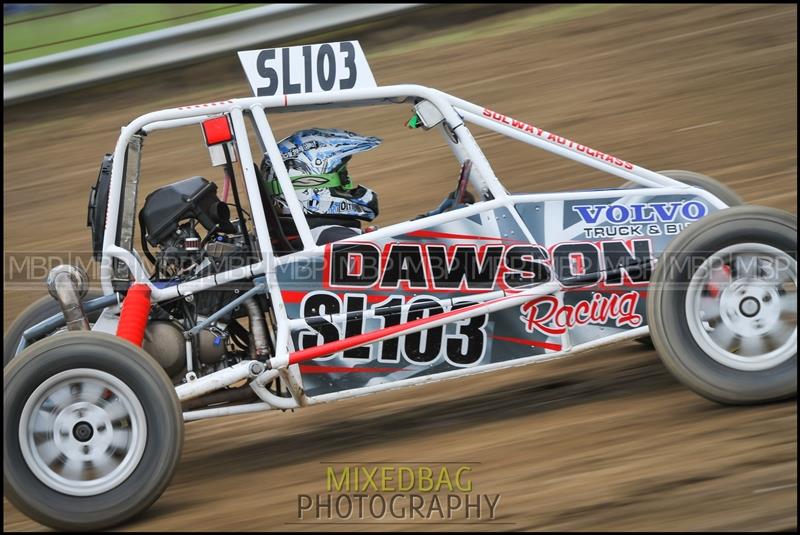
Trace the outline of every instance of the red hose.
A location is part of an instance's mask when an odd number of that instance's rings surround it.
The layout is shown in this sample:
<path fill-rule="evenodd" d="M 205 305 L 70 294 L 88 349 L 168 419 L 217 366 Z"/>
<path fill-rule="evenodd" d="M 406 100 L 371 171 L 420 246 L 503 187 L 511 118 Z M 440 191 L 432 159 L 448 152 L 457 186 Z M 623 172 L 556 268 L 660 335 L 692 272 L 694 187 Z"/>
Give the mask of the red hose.
<path fill-rule="evenodd" d="M 137 346 L 141 346 L 144 336 L 145 329 L 148 319 L 150 308 L 150 297 L 151 291 L 149 286 L 145 284 L 133 284 L 130 288 L 123 302 L 121 313 L 116 335 L 131 342 Z"/>

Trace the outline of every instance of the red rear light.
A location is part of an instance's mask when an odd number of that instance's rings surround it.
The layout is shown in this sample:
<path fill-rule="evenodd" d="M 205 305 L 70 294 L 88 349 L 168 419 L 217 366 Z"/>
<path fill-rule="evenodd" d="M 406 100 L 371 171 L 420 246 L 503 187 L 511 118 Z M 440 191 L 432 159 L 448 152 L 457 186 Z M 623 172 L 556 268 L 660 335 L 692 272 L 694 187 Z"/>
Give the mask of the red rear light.
<path fill-rule="evenodd" d="M 209 146 L 232 141 L 233 137 L 227 115 L 203 121 L 202 126 L 207 145 Z"/>

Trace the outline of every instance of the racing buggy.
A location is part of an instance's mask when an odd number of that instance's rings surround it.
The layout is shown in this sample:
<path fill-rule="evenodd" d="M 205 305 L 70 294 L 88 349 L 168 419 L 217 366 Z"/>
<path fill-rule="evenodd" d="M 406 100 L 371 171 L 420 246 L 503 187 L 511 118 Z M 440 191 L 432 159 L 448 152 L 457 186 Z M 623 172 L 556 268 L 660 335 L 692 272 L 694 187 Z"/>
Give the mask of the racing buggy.
<path fill-rule="evenodd" d="M 708 177 L 685 171 L 653 171 L 432 88 L 415 85 L 377 86 L 358 42 L 350 42 L 239 52 L 255 96 L 157 111 L 140 116 L 123 128 L 113 153 L 105 157 L 90 198 L 88 219 L 103 291 L 90 292 L 86 273 L 78 266 L 58 265 L 47 277 L 49 296 L 33 303 L 12 325 L 4 338 L 4 489 L 11 502 L 36 521 L 60 529 L 105 529 L 151 506 L 169 484 L 181 452 L 184 422 L 268 410 L 284 410 L 560 358 L 630 339 L 652 344 L 669 370 L 695 392 L 719 403 L 738 404 L 768 402 L 797 394 L 797 216 L 770 208 L 744 205 L 734 192 Z M 408 127 L 439 131 L 460 167 L 452 192 L 440 206 L 416 218 L 376 229 L 314 212 L 321 198 L 316 186 L 347 186 L 342 166 L 298 174 L 289 161 L 310 155 L 311 167 L 336 154 L 340 141 L 311 138 L 291 146 L 276 140 L 269 120 L 279 113 L 382 105 L 411 107 Z M 514 195 L 504 188 L 467 126 L 475 125 L 625 180 L 618 188 Z M 150 135 L 173 127 L 200 130 L 213 162 L 225 172 L 221 186 L 198 175 L 154 190 L 140 203 L 141 154 Z M 328 204 L 342 212 L 369 205 L 349 196 Z"/>

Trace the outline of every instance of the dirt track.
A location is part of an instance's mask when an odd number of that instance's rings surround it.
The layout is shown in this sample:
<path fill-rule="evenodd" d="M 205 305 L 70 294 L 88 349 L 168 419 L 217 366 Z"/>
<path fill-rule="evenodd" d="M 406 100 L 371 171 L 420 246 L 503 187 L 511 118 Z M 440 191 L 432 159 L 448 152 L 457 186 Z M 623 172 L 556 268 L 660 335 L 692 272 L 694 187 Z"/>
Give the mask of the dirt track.
<path fill-rule="evenodd" d="M 295 524 L 297 495 L 324 493 L 326 463 L 342 461 L 473 462 L 475 491 L 501 495 L 495 529 L 644 530 L 789 530 L 797 528 L 797 402 L 745 408 L 720 407 L 695 395 L 670 377 L 654 352 L 626 344 L 579 357 L 475 378 L 306 409 L 295 413 L 262 414 L 188 424 L 183 458 L 173 483 L 154 506 L 124 529 L 151 530 L 377 529 L 382 526 Z M 697 5 L 519 9 L 471 23 L 469 8 L 458 15 L 461 24 L 410 34 L 412 23 L 375 34 L 367 27 L 347 36 L 361 39 L 379 84 L 415 82 L 436 87 L 653 169 L 689 169 L 711 175 L 731 186 L 747 201 L 795 211 L 797 166 L 796 6 Z M 152 109 L 249 94 L 235 61 L 221 60 L 166 75 L 158 74 L 59 99 L 41 109 L 28 104 L 7 110 L 4 119 L 4 251 L 86 251 L 89 237 L 85 224 L 86 196 L 103 152 L 111 150 L 121 124 Z M 441 141 L 401 128 L 407 113 L 380 108 L 370 112 L 331 111 L 314 124 L 343 127 L 383 137 L 386 144 L 351 165 L 354 175 L 381 194 L 384 225 L 437 205 L 456 178 L 457 166 L 444 155 Z M 497 173 L 512 192 L 597 187 L 618 182 L 540 152 L 477 130 L 478 139 Z M 191 136 L 159 134 L 145 150 L 145 188 L 208 171 L 198 132 Z M 4 326 L 31 300 L 31 292 L 4 287 Z M 4 530 L 41 529 L 4 500 Z M 273 118 L 274 126 L 285 136 L 294 126 L 285 116 Z M 447 529 L 447 524 L 423 524 L 428 530 Z M 449 526 L 479 530 L 492 524 Z M 107 102 L 112 109 L 100 114 L 97 102 Z"/>

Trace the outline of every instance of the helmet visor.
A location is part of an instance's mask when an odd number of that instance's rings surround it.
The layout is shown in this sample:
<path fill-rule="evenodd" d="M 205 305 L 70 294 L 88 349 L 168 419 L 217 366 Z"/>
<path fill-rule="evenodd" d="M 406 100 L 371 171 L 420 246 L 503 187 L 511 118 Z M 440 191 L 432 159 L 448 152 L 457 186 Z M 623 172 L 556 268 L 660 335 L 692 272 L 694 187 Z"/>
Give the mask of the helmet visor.
<path fill-rule="evenodd" d="M 345 190 L 349 190 L 356 187 L 350 180 L 346 166 L 342 166 L 336 171 L 329 173 L 289 175 L 295 190 L 303 190 L 313 188 L 341 188 Z M 280 194 L 282 191 L 276 176 L 268 182 L 273 194 Z"/>

